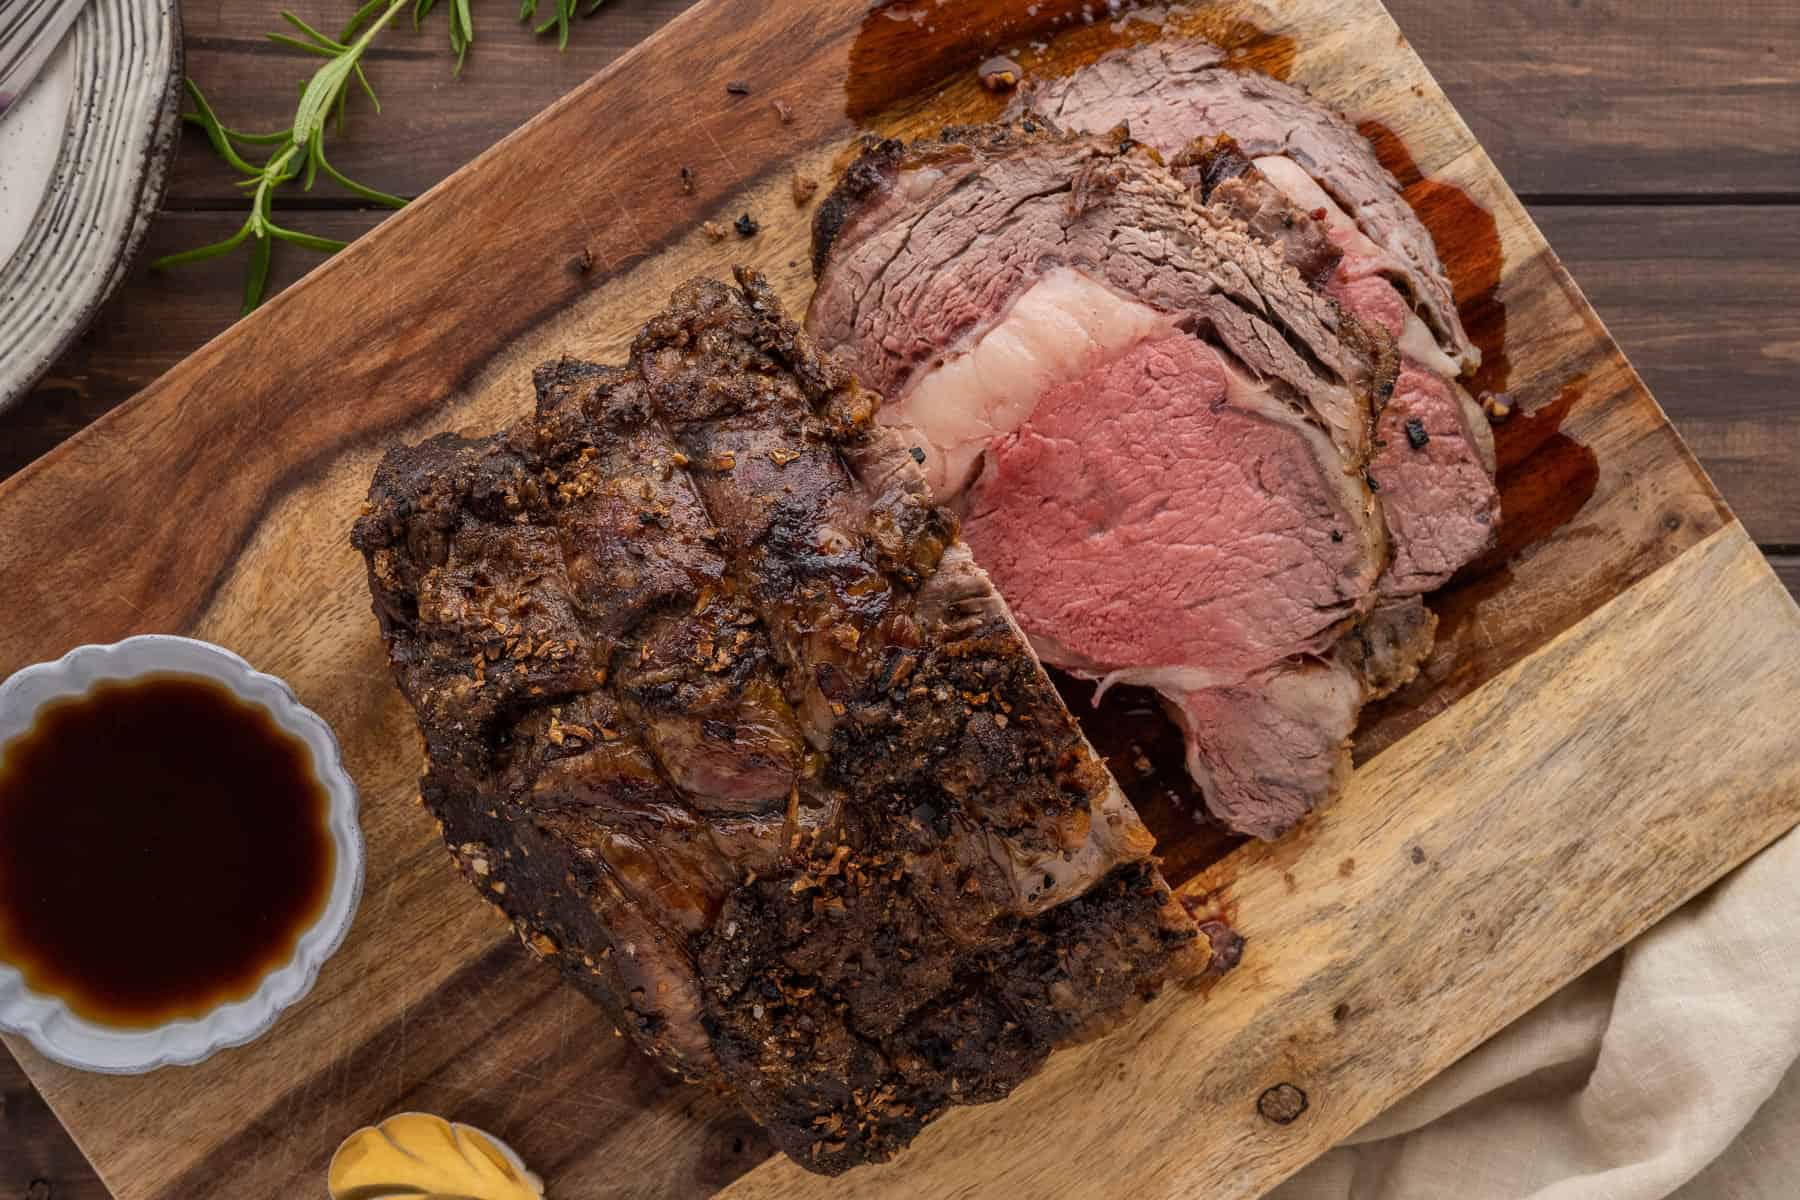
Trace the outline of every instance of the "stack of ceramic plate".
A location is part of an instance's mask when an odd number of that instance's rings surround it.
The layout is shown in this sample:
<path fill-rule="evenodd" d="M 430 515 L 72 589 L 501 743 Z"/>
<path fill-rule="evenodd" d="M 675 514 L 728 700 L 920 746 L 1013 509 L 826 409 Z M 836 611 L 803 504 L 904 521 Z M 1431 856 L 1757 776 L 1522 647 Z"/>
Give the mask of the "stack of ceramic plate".
<path fill-rule="evenodd" d="M 0 409 L 27 391 L 86 325 L 123 276 L 162 197 L 167 164 L 179 130 L 180 35 L 176 0 L 89 0 L 69 36 L 23 97 L 0 117 Z"/>

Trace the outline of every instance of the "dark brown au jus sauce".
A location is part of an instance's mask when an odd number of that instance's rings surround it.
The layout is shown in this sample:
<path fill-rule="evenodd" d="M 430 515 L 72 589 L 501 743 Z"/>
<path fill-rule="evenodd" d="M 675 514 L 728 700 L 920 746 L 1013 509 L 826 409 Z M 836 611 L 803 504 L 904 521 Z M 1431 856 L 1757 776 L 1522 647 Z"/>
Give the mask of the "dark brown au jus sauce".
<path fill-rule="evenodd" d="M 145 1027 L 203 1013 L 253 993 L 264 977 L 290 960 L 300 937 L 322 912 L 335 869 L 335 848 L 327 826 L 328 801 L 307 746 L 281 728 L 267 711 L 205 677 L 171 673 L 99 684 L 86 695 L 54 701 L 41 710 L 31 728 L 0 748 L 0 959 L 22 971 L 31 990 L 60 998 L 81 1017 L 112 1026 Z"/>

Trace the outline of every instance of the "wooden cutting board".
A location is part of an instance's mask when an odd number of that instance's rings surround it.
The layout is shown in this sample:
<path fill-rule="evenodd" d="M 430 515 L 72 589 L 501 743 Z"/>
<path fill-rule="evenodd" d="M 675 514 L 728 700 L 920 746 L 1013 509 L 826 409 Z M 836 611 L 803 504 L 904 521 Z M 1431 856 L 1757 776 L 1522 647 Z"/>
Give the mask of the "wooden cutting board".
<path fill-rule="evenodd" d="M 79 1075 L 8 1042 L 115 1193 L 126 1200 L 318 1194 L 331 1150 L 350 1129 L 398 1110 L 427 1109 L 493 1129 L 549 1178 L 557 1200 L 603 1197 L 946 1196 L 1258 1195 L 1800 820 L 1800 763 L 1788 715 L 1800 681 L 1800 615 L 1377 0 L 1242 0 L 1150 21 L 1079 23 L 1079 0 L 928 0 L 871 11 L 865 0 L 705 2 L 111 415 L 0 487 L 0 672 L 139 631 L 179 631 L 223 643 L 284 678 L 337 729 L 363 794 L 370 872 L 357 926 L 310 996 L 265 1039 L 192 1068 L 132 1079 Z M 1007 1102 L 950 1113 L 897 1162 L 828 1183 L 773 1161 L 756 1127 L 718 1098 L 663 1078 L 529 956 L 454 873 L 414 795 L 421 745 L 387 672 L 348 529 L 382 450 L 445 429 L 491 430 L 530 405 L 529 366 L 563 353 L 613 358 L 680 279 L 745 261 L 767 272 L 797 314 L 808 296 L 807 203 L 795 202 L 794 175 L 824 182 L 861 129 L 918 134 L 998 110 L 971 70 L 993 48 L 1016 49 L 1034 73 L 1063 71 L 1124 39 L 1200 34 L 1232 47 L 1242 61 L 1305 83 L 1371 126 L 1436 234 L 1487 360 L 1481 386 L 1509 389 L 1524 411 L 1500 430 L 1505 547 L 1436 600 L 1441 643 L 1422 680 L 1366 718 L 1351 792 L 1283 843 L 1229 849 L 1162 804 L 1170 871 L 1194 903 L 1227 910 L 1251 941 L 1242 967 L 1206 994 L 1173 992 L 1112 1037 L 1062 1054 Z M 748 211 L 761 226 L 755 237 L 706 232 Z M 1168 784 L 1154 774 L 1126 781 L 1142 795 Z"/>

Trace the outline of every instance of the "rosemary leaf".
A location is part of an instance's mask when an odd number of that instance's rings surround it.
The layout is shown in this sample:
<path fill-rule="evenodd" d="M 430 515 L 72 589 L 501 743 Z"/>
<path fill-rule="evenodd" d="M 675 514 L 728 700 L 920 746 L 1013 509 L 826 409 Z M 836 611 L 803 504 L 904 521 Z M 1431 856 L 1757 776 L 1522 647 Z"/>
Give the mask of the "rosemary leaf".
<path fill-rule="evenodd" d="M 310 191 L 315 181 L 321 156 L 320 148 L 324 133 L 322 128 L 317 130 L 307 147 L 305 175 L 301 190 Z"/>
<path fill-rule="evenodd" d="M 340 36 L 339 41 L 347 43 L 353 38 L 364 23 L 389 0 L 365 0 L 364 4 L 353 15 Z"/>
<path fill-rule="evenodd" d="M 286 130 L 265 134 L 252 134 L 238 131 L 226 126 L 218 125 L 223 134 L 233 142 L 240 142 L 252 145 L 269 145 L 287 142 L 290 133 Z M 208 123 L 197 113 L 183 113 L 183 121 L 204 129 Z"/>
<path fill-rule="evenodd" d="M 321 66 L 305 89 L 296 112 L 292 140 L 295 145 L 306 145 L 323 126 L 327 116 L 349 78 L 355 60 L 341 55 Z"/>
<path fill-rule="evenodd" d="M 267 226 L 269 234 L 274 237 L 310 249 L 327 253 L 334 253 L 345 248 L 348 243 L 334 239 L 326 238 L 286 228 L 271 223 Z"/>
<path fill-rule="evenodd" d="M 381 113 L 381 103 L 359 61 L 355 69 L 355 75 L 363 91 L 370 101 L 377 114 Z M 340 116 L 342 112 L 342 105 L 340 105 Z M 343 131 L 340 122 L 340 133 Z"/>
<path fill-rule="evenodd" d="M 153 270 L 160 270 L 221 256 L 234 250 L 250 236 L 250 228 L 247 221 L 235 234 L 225 240 L 161 257 L 149 264 Z"/>
<path fill-rule="evenodd" d="M 453 73 L 460 75 L 468 50 L 474 39 L 473 23 L 468 0 L 452 0 L 449 12 L 450 29 L 452 45 L 457 55 L 457 61 Z"/>
<path fill-rule="evenodd" d="M 187 119 L 201 127 L 205 132 L 216 153 L 235 169 L 249 175 L 256 175 L 259 170 L 241 157 L 232 145 L 229 133 L 219 121 L 199 88 L 191 79 L 186 79 L 185 85 L 197 108 L 196 113 L 186 115 Z"/>
<path fill-rule="evenodd" d="M 536 31 L 540 36 L 553 28 L 557 30 L 559 50 L 565 50 L 568 42 L 570 18 L 574 7 L 574 0 L 553 0 L 555 8 L 554 16 L 540 25 Z"/>
<path fill-rule="evenodd" d="M 320 48 L 332 54 L 340 54 L 349 48 L 346 45 L 330 38 L 310 25 L 296 14 L 287 10 L 281 10 L 279 16 L 297 29 Z"/>
<path fill-rule="evenodd" d="M 337 52 L 308 41 L 303 40 L 281 33 L 272 33 L 265 35 L 269 41 L 322 57 L 333 57 Z"/>
<path fill-rule="evenodd" d="M 247 315 L 260 305 L 265 292 L 271 260 L 272 240 L 266 237 L 257 239 L 250 250 L 250 265 L 246 277 L 242 313 Z"/>
<path fill-rule="evenodd" d="M 325 157 L 321 146 L 317 155 L 317 165 L 326 175 L 347 190 L 362 198 L 381 205 L 397 209 L 404 207 L 409 201 L 405 198 L 363 185 L 347 177 L 332 167 Z"/>

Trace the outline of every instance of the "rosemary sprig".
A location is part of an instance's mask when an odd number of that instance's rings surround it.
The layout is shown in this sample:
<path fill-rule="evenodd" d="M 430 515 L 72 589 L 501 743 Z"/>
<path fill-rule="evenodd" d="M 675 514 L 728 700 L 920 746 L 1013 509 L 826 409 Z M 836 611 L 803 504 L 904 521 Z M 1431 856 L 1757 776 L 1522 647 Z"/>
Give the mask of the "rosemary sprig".
<path fill-rule="evenodd" d="M 555 14 L 536 28 L 536 33 L 542 35 L 553 29 L 557 30 L 559 50 L 567 47 L 571 22 L 576 16 L 581 0 L 551 0 L 555 7 Z M 519 20 L 527 23 L 536 16 L 537 0 L 521 0 Z M 590 0 L 582 16 L 590 16 L 603 4 L 605 0 Z"/>
<path fill-rule="evenodd" d="M 475 34 L 469 0 L 451 0 L 449 6 L 449 32 L 451 48 L 456 55 L 455 73 L 459 74 Z M 585 10 L 581 9 L 582 0 L 552 0 L 556 11 L 549 19 L 536 27 L 536 32 L 541 35 L 553 30 L 557 31 L 559 49 L 566 49 L 572 21 L 579 15 L 590 16 L 600 8 L 606 0 L 588 0 Z M 413 14 L 414 29 L 419 29 L 424 18 L 435 8 L 437 0 L 415 0 Z M 521 0 L 519 19 L 522 23 L 532 21 L 536 16 L 538 0 Z"/>
<path fill-rule="evenodd" d="M 398 14 L 408 0 L 369 0 L 357 13 L 341 38 L 329 38 L 289 11 L 280 14 L 302 37 L 274 33 L 270 38 L 327 57 L 302 91 L 291 128 L 273 134 L 247 134 L 224 126 L 192 79 L 184 81 L 197 110 L 183 119 L 203 129 L 216 153 L 244 176 L 237 185 L 250 194 L 250 211 L 242 226 L 228 239 L 158 259 L 151 266 L 161 270 L 226 254 L 251 241 L 251 259 L 245 287 L 243 312 L 254 310 L 264 298 L 274 239 L 331 254 L 347 243 L 284 227 L 272 218 L 272 197 L 276 188 L 304 174 L 303 188 L 310 190 L 320 171 L 357 196 L 392 208 L 404 207 L 406 199 L 355 182 L 330 165 L 323 148 L 326 124 L 335 112 L 341 128 L 350 81 L 354 78 L 379 111 L 379 102 L 360 62 L 376 35 Z M 275 147 L 261 165 L 253 165 L 236 145 Z"/>
<path fill-rule="evenodd" d="M 326 59 L 304 86 L 290 129 L 269 133 L 248 133 L 223 125 L 193 79 L 183 81 L 196 109 L 182 118 L 203 130 L 216 154 L 243 176 L 237 186 L 249 194 L 250 211 L 241 227 L 228 239 L 154 260 L 152 269 L 163 269 L 221 256 L 249 243 L 250 261 L 245 283 L 243 312 L 253 311 L 264 297 L 275 239 L 329 254 L 343 248 L 347 243 L 285 227 L 272 218 L 273 195 L 280 186 L 302 177 L 302 190 L 310 190 L 321 173 L 354 195 L 385 207 L 402 208 L 408 200 L 349 179 L 329 163 L 323 147 L 328 123 L 343 133 L 352 79 L 380 113 L 380 103 L 361 62 L 371 43 L 410 3 L 415 30 L 436 5 L 436 0 L 364 0 L 337 38 L 330 37 L 291 11 L 281 10 L 280 17 L 294 32 L 269 33 L 270 41 Z M 469 0 L 449 0 L 448 8 L 451 45 L 459 74 L 475 35 Z M 556 14 L 535 29 L 539 35 L 557 29 L 559 48 L 566 48 L 570 24 L 585 0 L 552 0 Z M 530 21 L 536 14 L 537 0 L 521 0 L 520 21 Z M 249 147 L 272 147 L 260 165 L 245 156 Z M 586 0 L 585 17 L 596 11 L 605 0 Z"/>
<path fill-rule="evenodd" d="M 470 45 L 474 38 L 473 20 L 468 0 L 451 0 L 449 7 L 449 31 L 451 48 L 456 55 L 454 74 L 460 74 Z M 415 0 L 413 15 L 413 24 L 415 31 L 419 30 L 423 20 L 435 6 L 437 0 Z"/>

